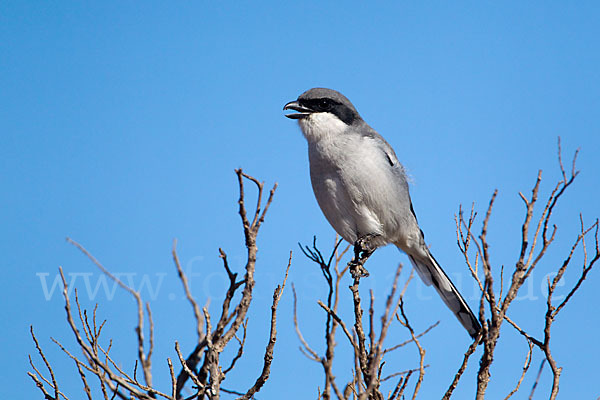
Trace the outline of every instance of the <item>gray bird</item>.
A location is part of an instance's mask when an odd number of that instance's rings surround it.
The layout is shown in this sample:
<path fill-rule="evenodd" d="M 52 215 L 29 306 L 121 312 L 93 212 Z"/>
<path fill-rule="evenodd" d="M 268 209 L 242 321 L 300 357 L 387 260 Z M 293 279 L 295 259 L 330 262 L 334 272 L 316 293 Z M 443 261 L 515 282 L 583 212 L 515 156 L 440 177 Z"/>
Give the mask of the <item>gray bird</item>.
<path fill-rule="evenodd" d="M 356 249 L 360 248 L 365 254 L 364 261 L 376 248 L 389 244 L 394 244 L 407 255 L 418 274 L 426 285 L 433 285 L 445 303 L 472 337 L 476 337 L 481 327 L 469 306 L 430 252 L 426 244 L 411 202 L 406 174 L 393 149 L 381 136 L 364 121 L 350 101 L 338 91 L 324 88 L 313 88 L 301 94 L 297 100 L 286 104 L 283 110 L 293 110 L 297 113 L 286 114 L 287 118 L 296 119 L 308 143 L 311 182 L 315 196 L 323 213 L 336 232 L 344 239 L 355 246 L 356 258 L 359 254 Z"/>

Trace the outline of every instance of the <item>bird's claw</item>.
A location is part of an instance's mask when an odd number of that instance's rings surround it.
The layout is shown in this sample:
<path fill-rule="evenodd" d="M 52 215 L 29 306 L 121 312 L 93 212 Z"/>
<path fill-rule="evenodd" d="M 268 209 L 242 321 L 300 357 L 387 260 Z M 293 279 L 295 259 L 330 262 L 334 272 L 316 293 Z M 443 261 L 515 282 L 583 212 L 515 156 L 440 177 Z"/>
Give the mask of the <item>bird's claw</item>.
<path fill-rule="evenodd" d="M 367 258 L 375 251 L 377 247 L 373 245 L 372 240 L 377 235 L 371 234 L 358 238 L 354 244 L 354 250 L 356 255 L 357 251 L 364 254 L 363 257 Z"/>
<path fill-rule="evenodd" d="M 367 260 L 373 253 L 377 247 L 373 245 L 372 240 L 376 235 L 368 234 L 357 239 L 354 245 L 354 257 L 349 263 L 349 270 L 351 274 L 354 279 L 358 279 L 364 277 L 368 277 L 369 273 L 364 266 L 364 264 Z"/>
<path fill-rule="evenodd" d="M 369 276 L 369 273 L 360 260 L 356 262 L 354 259 L 350 261 L 349 265 L 349 269 L 350 273 L 353 278 L 354 279 L 358 279 Z"/>

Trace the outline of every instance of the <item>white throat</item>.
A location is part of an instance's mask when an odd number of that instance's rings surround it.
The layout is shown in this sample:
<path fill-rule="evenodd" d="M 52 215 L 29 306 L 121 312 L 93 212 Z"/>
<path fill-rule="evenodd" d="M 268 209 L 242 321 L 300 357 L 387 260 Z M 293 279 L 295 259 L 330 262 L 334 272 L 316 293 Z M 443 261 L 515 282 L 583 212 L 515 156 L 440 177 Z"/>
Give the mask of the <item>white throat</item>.
<path fill-rule="evenodd" d="M 338 117 L 331 113 L 325 112 L 315 113 L 299 120 L 299 125 L 305 137 L 309 143 L 314 143 L 321 140 L 341 135 L 349 126 L 342 121 Z"/>

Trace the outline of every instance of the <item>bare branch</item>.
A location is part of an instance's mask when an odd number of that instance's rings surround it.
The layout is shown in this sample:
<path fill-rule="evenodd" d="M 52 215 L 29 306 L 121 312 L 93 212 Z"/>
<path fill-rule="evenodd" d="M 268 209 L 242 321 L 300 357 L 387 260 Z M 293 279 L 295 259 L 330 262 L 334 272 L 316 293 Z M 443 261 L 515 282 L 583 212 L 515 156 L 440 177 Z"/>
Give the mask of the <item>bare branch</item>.
<path fill-rule="evenodd" d="M 144 317 L 142 300 L 140 294 L 128 286 L 104 267 L 101 263 L 80 244 L 67 237 L 67 242 L 75 246 L 103 272 L 107 276 L 116 283 L 123 289 L 132 295 L 136 301 L 137 307 L 138 324 L 135 330 L 136 330 L 138 346 L 138 358 L 142 366 L 144 374 L 144 379 L 147 386 L 152 386 L 151 363 L 151 359 L 147 357 L 144 351 L 144 344 L 143 323 Z M 151 351 L 150 349 L 149 355 L 151 355 Z"/>
<path fill-rule="evenodd" d="M 88 400 L 92 400 L 91 391 L 90 387 L 89 386 L 84 372 L 82 369 L 81 365 L 77 362 L 75 362 L 76 367 L 78 371 L 80 378 L 82 382 L 84 391 Z"/>
<path fill-rule="evenodd" d="M 456 388 L 466 368 L 468 361 L 470 357 L 475 351 L 478 345 L 482 339 L 484 333 L 482 329 L 478 335 L 478 336 L 469 347 L 467 351 L 464 356 L 463 361 L 456 374 L 450 386 L 444 395 L 442 400 L 449 400 L 453 392 Z"/>
<path fill-rule="evenodd" d="M 529 396 L 529 400 L 532 400 L 536 389 L 540 379 L 546 359 L 542 359 L 542 361 L 540 364 L 536 378 L 533 385 Z"/>
<path fill-rule="evenodd" d="M 225 375 L 234 368 L 236 362 L 240 359 L 243 354 L 244 347 L 246 339 L 247 329 L 247 325 L 248 321 L 246 318 L 246 320 L 242 325 L 243 331 L 243 335 L 241 340 L 239 339 L 237 335 L 235 335 L 235 338 L 238 343 L 239 347 L 238 346 L 238 351 L 232 360 L 229 367 L 223 371 L 224 376 Z"/>
<path fill-rule="evenodd" d="M 301 350 L 308 352 L 307 356 L 314 361 L 320 361 L 320 357 L 318 355 L 309 345 L 304 338 L 301 332 L 298 324 L 297 315 L 297 297 L 294 284 L 292 282 L 293 304 L 293 312 L 294 326 L 298 337 L 302 345 Z"/>
<path fill-rule="evenodd" d="M 36 348 L 46 367 L 50 375 L 52 383 L 46 382 L 49 383 L 54 390 L 54 399 L 58 400 L 59 398 L 60 391 L 59 391 L 54 372 L 51 366 L 43 352 L 35 335 L 33 330 L 33 326 L 30 325 L 30 333 L 33 340 Z M 42 379 L 44 379 L 42 375 L 35 367 L 30 356 L 29 357 L 30 364 Z M 45 390 L 43 395 L 46 395 Z M 29 375 L 33 378 L 31 374 Z M 63 397 L 67 397 L 63 395 Z"/>
<path fill-rule="evenodd" d="M 424 365 L 425 351 L 420 344 L 415 334 L 414 330 L 410 324 L 404 310 L 404 303 L 402 297 L 400 297 L 400 312 L 402 316 L 402 321 L 398 316 L 398 314 L 396 314 L 397 319 L 402 325 L 408 329 L 415 344 L 418 350 L 419 355 L 420 359 L 419 368 L 419 375 L 413 394 L 412 399 L 414 400 L 418 393 L 424 377 L 425 371 Z"/>
<path fill-rule="evenodd" d="M 403 395 L 406 388 L 409 380 L 413 372 L 414 371 L 409 371 L 405 378 L 404 377 L 404 381 L 400 387 L 400 388 L 395 397 L 392 396 L 391 398 L 399 399 L 403 399 L 404 397 Z M 397 384 L 400 385 L 400 382 Z"/>
<path fill-rule="evenodd" d="M 489 218 L 496 192 L 492 197 L 483 225 L 482 233 L 477 241 L 472 235 L 471 230 L 474 213 L 472 209 L 468 224 L 464 219 L 461 207 L 457 219 L 457 241 L 471 274 L 478 284 L 482 294 L 480 302 L 480 320 L 483 326 L 483 334 L 484 352 L 481 359 L 478 380 L 477 399 L 483 399 L 490 377 L 489 371 L 502 322 L 506 319 L 516 330 L 528 340 L 530 346 L 535 345 L 543 351 L 553 373 L 553 384 L 550 398 L 554 399 L 558 392 L 558 384 L 561 370 L 553 360 L 550 349 L 550 329 L 555 317 L 578 289 L 600 255 L 597 250 L 596 254 L 598 258 L 588 263 L 585 245 L 585 235 L 593 228 L 598 229 L 597 222 L 586 230 L 581 221 L 581 232 L 572 248 L 553 280 L 548 282 L 547 310 L 544 327 L 544 340 L 538 340 L 526 332 L 506 315 L 507 309 L 517 295 L 518 291 L 530 276 L 533 270 L 546 253 L 556 234 L 557 227 L 553 225 L 549 235 L 550 219 L 554 209 L 562 195 L 573 182 L 578 173 L 575 168 L 576 151 L 570 175 L 566 172 L 562 162 L 559 137 L 558 153 L 559 165 L 563 179 L 554 186 L 537 221 L 534 233 L 529 233 L 541 183 L 541 171 L 539 171 L 529 199 L 519 192 L 519 194 L 525 205 L 525 218 L 521 228 L 521 250 L 512 275 L 512 279 L 504 297 L 502 295 L 504 287 L 502 266 L 500 273 L 500 296 L 496 302 L 494 298 L 493 282 L 487 249 L 486 235 Z M 578 281 L 563 301 L 555 308 L 552 304 L 552 295 L 575 251 L 579 244 L 583 247 L 584 259 L 582 272 Z M 486 275 L 483 283 L 477 275 L 477 258 L 481 260 Z M 469 247 L 472 242 L 476 244 L 474 269 L 469 258 Z M 490 321 L 485 321 L 484 301 L 489 305 L 491 317 Z M 524 371 L 517 387 L 508 397 L 512 396 L 518 389 L 526 371 Z M 526 367 L 530 363 L 531 355 L 527 355 Z M 540 236 L 542 243 L 538 250 L 537 243 Z M 467 232 L 463 234 L 463 227 Z"/>
<path fill-rule="evenodd" d="M 228 342 L 232 339 L 244 320 L 252 298 L 252 293 L 254 286 L 254 275 L 257 251 L 256 238 L 259 228 L 263 221 L 273 199 L 277 184 L 275 184 L 271 190 L 266 204 L 259 219 L 250 224 L 247 218 L 247 214 L 245 206 L 243 177 L 249 179 L 257 184 L 259 191 L 258 197 L 262 196 L 263 185 L 253 178 L 243 173 L 241 169 L 236 169 L 240 191 L 239 206 L 239 212 L 243 225 L 247 250 L 247 254 L 246 273 L 244 279 L 244 288 L 242 292 L 242 297 L 239 302 L 234 311 L 235 317 L 228 330 L 223 334 L 221 339 L 215 345 L 222 350 Z M 259 214 L 260 204 L 256 208 L 255 215 Z"/>
<path fill-rule="evenodd" d="M 523 366 L 521 375 L 515 387 L 505 398 L 505 400 L 507 400 L 511 397 L 518 391 L 521 384 L 530 366 L 533 348 L 533 343 L 529 341 L 528 342 L 528 347 L 529 347 L 526 358 L 524 366 Z"/>
<path fill-rule="evenodd" d="M 359 351 L 358 347 L 357 346 L 354 341 L 350 332 L 341 318 L 332 310 L 327 307 L 323 302 L 319 300 L 318 302 L 319 306 L 321 306 L 342 328 L 349 342 L 353 347 L 355 351 Z"/>
<path fill-rule="evenodd" d="M 399 344 L 392 346 L 391 348 L 385 349 L 383 353 L 385 354 L 392 351 L 405 346 L 410 343 L 414 340 L 411 338 Z M 441 321 L 438 320 L 438 321 L 431 325 L 426 329 L 422 332 L 417 335 L 416 336 L 417 339 L 425 335 L 434 328 L 438 326 L 439 325 Z"/>
<path fill-rule="evenodd" d="M 193 310 L 196 323 L 196 329 L 198 338 L 198 342 L 200 342 L 204 339 L 204 335 L 202 329 L 203 322 L 202 317 L 199 306 L 195 299 L 191 293 L 189 286 L 187 277 L 183 271 L 178 257 L 176 248 L 177 244 L 177 239 L 173 239 L 172 255 L 178 274 L 179 278 L 182 283 L 186 297 L 191 305 Z"/>
<path fill-rule="evenodd" d="M 36 374 L 29 372 L 27 372 L 28 376 L 30 376 L 40 390 L 44 396 L 44 400 L 57 400 L 57 398 L 56 398 L 49 394 L 49 393 L 45 388 L 43 382 L 40 381 Z"/>
<path fill-rule="evenodd" d="M 182 368 L 186 371 L 187 375 L 192 381 L 199 389 L 199 390 L 204 388 L 204 383 L 199 380 L 197 375 L 190 369 L 186 361 L 183 357 L 180 350 L 179 344 L 176 340 L 175 345 L 175 349 L 181 364 Z M 180 389 L 179 389 L 176 384 L 176 390 L 178 396 L 178 394 Z"/>
<path fill-rule="evenodd" d="M 323 367 L 325 378 L 325 384 L 321 395 L 324 400 L 330 400 L 332 388 L 338 399 L 345 399 L 346 395 L 340 391 L 337 385 L 332 371 L 334 354 L 334 350 L 336 345 L 335 338 L 337 327 L 341 319 L 336 315 L 339 298 L 339 284 L 347 269 L 348 265 L 340 271 L 339 264 L 345 253 L 349 250 L 350 246 L 346 246 L 343 251 L 338 252 L 339 245 L 341 244 L 341 239 L 336 235 L 333 249 L 327 261 L 317 246 L 316 241 L 316 235 L 313 239 L 312 247 L 299 245 L 301 250 L 305 256 L 318 265 L 328 286 L 327 305 L 320 304 L 327 312 L 325 326 L 325 342 L 326 348 L 324 356 L 319 357 L 317 353 L 309 347 L 307 343 L 299 332 L 296 313 L 296 295 L 294 287 L 292 286 L 294 294 L 294 314 L 296 331 L 304 347 L 301 347 L 301 352 L 314 361 L 319 362 Z M 354 342 L 344 323 L 343 329 L 354 348 Z M 331 270 L 332 264 L 335 261 L 333 268 L 334 275 Z"/>
<path fill-rule="evenodd" d="M 167 358 L 167 361 L 169 369 L 172 387 L 172 399 L 176 399 L 177 392 L 177 388 L 176 379 L 172 362 L 170 358 Z"/>
<path fill-rule="evenodd" d="M 574 286 L 566 296 L 564 300 L 557 306 L 553 313 L 554 318 L 558 313 L 567 303 L 579 288 L 593 267 L 600 257 L 600 253 L 598 243 L 598 234 L 599 222 L 597 219 L 596 222 L 585 231 L 583 227 L 583 220 L 581 220 L 581 234 L 577 239 L 581 239 L 584 256 L 583 267 L 580 277 Z M 588 264 L 587 256 L 587 251 L 585 243 L 585 237 L 587 233 L 591 231 L 595 226 L 595 234 L 596 252 L 595 254 Z M 560 281 L 559 277 L 554 286 Z M 564 262 L 568 264 L 568 260 Z M 562 265 L 566 268 L 566 264 Z M 561 270 L 563 270 L 561 266 Z"/>
<path fill-rule="evenodd" d="M 282 285 L 277 287 L 274 292 L 273 297 L 271 321 L 271 325 L 269 341 L 265 350 L 263 370 L 253 386 L 245 394 L 239 398 L 245 400 L 252 398 L 254 394 L 260 390 L 270 375 L 270 368 L 273 357 L 273 352 L 277 334 L 276 327 L 276 314 L 279 301 L 286 283 L 292 259 L 292 252 L 290 252 L 289 259 Z"/>

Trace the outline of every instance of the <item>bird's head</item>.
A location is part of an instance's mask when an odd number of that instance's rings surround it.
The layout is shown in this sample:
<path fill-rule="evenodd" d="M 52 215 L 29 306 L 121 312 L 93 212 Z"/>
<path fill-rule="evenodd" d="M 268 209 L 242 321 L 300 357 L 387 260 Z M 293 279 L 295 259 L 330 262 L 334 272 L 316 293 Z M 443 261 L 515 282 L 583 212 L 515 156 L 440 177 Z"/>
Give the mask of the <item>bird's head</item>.
<path fill-rule="evenodd" d="M 298 119 L 302 126 L 304 122 L 316 119 L 325 119 L 337 122 L 336 120 L 348 126 L 355 124 L 362 120 L 356 109 L 348 99 L 343 95 L 335 90 L 324 88 L 312 88 L 301 94 L 297 99 L 286 104 L 283 109 L 297 111 L 294 113 L 286 114 L 286 117 L 293 119 Z"/>

